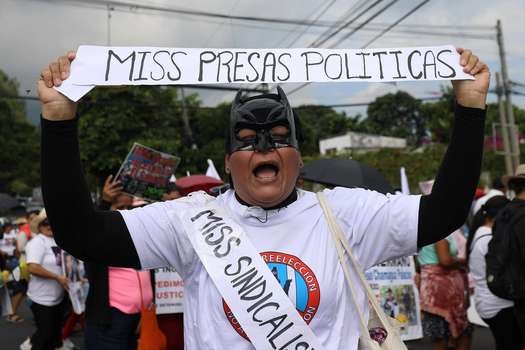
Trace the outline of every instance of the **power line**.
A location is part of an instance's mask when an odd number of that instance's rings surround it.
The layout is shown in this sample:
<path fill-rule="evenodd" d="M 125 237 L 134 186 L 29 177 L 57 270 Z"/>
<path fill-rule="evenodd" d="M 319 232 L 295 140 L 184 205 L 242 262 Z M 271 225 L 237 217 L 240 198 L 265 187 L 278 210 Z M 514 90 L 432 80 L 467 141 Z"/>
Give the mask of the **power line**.
<path fill-rule="evenodd" d="M 387 9 L 394 3 L 398 0 L 394 0 L 394 1 L 388 4 L 379 11 L 373 15 L 366 21 L 362 24 L 361 23 L 360 29 L 364 26 L 370 21 L 376 17 Z M 306 86 L 310 84 L 311 83 L 305 83 L 290 91 L 288 94 L 292 94 L 298 91 Z M 356 29 L 347 35 L 346 35 L 340 40 L 336 43 L 335 42 L 334 46 L 347 39 L 347 38 L 358 30 L 359 30 L 359 26 L 358 29 Z M 401 17 L 401 20 L 403 20 L 413 13 L 415 11 L 409 11 L 408 15 L 406 14 Z M 419 5 L 415 7 L 419 8 L 422 7 Z M 377 40 L 378 36 L 373 40 Z M 400 22 L 400 20 L 399 20 L 395 22 Z"/>
<path fill-rule="evenodd" d="M 136 11 L 137 9 L 150 10 L 158 12 L 164 12 L 195 16 L 215 18 L 254 22 L 263 22 L 290 25 L 295 25 L 311 27 L 325 27 L 332 28 L 341 21 L 317 21 L 313 24 L 312 21 L 261 17 L 249 16 L 235 16 L 226 14 L 174 8 L 163 7 L 155 5 L 147 5 L 128 2 L 115 1 L 93 0 L 36 0 L 43 2 L 62 2 L 70 5 L 84 7 L 90 7 L 89 5 L 97 5 L 90 8 L 98 8 L 105 11 L 107 10 L 107 5 L 114 6 L 122 6 L 131 8 L 127 12 L 132 11 Z M 427 29 L 436 28 L 480 30 L 493 30 L 494 28 L 490 26 L 442 25 L 420 24 L 411 24 L 409 25 L 402 25 L 402 27 L 409 28 L 419 27 Z M 267 29 L 275 29 L 265 26 L 258 26 L 253 28 Z M 386 26 L 389 24 L 383 23 L 378 23 L 375 25 Z M 119 11 L 119 8 L 114 8 L 113 11 Z M 234 25 L 246 26 L 246 24 L 237 24 Z M 210 22 L 220 24 L 222 22 Z"/>
<path fill-rule="evenodd" d="M 313 47 L 314 47 L 322 45 L 340 32 L 347 27 L 353 23 L 360 17 L 364 14 L 369 11 L 378 4 L 382 2 L 384 0 L 376 0 L 370 5 L 353 18 L 348 21 L 331 33 L 325 38 L 321 40 L 317 40 L 313 42 L 308 46 Z"/>
<path fill-rule="evenodd" d="M 119 6 L 122 7 L 128 7 L 134 10 L 140 9 L 143 10 L 148 10 L 185 15 L 201 17 L 224 19 L 254 22 L 261 22 L 292 25 L 302 25 L 307 26 L 311 25 L 311 21 L 300 20 L 280 18 L 265 17 L 247 16 L 232 15 L 221 13 L 203 11 L 193 10 L 181 8 L 165 7 L 157 5 L 145 4 L 140 4 L 126 1 L 100 0 L 52 0 L 56 2 L 64 2 L 71 5 L 74 3 L 87 3 L 102 6 L 105 10 L 108 5 L 115 7 L 115 11 L 117 11 Z M 324 23 L 316 23 L 315 26 L 332 26 L 333 22 L 326 22 Z M 43 2 L 47 0 L 39 0 Z"/>
<path fill-rule="evenodd" d="M 364 5 L 366 5 L 367 0 L 358 0 L 354 5 L 349 8 L 346 12 L 341 15 L 337 21 L 333 26 L 328 28 L 320 35 L 318 37 L 312 44 L 312 45 L 316 42 L 322 40 L 325 36 L 329 35 L 332 28 L 335 28 L 341 26 L 349 16 L 355 12 L 359 11 Z"/>
<path fill-rule="evenodd" d="M 323 4 L 323 3 L 312 12 L 308 17 L 309 18 L 316 13 L 318 14 L 314 19 L 310 21 L 310 24 L 305 27 L 286 47 L 291 47 L 295 43 L 313 26 L 317 23 L 317 22 L 328 10 L 337 0 L 331 0 L 327 5 Z M 273 46 L 278 47 L 294 33 L 297 30 L 295 29 L 292 31 Z M 319 11 L 319 9 L 324 6 L 325 6 L 323 10 Z M 296 26 L 297 28 L 301 26 Z"/>
<path fill-rule="evenodd" d="M 525 84 L 523 83 L 518 82 L 514 81 L 510 81 L 509 79 L 509 83 L 512 85 L 516 86 L 525 87 Z"/>
<path fill-rule="evenodd" d="M 392 29 L 399 24 L 408 17 L 424 5 L 430 1 L 431 0 L 425 0 L 412 9 L 393 23 L 378 34 L 372 39 L 362 46 L 367 47 L 381 37 Z"/>
<path fill-rule="evenodd" d="M 363 102 L 347 103 L 339 104 L 317 105 L 302 105 L 291 107 L 294 109 L 327 108 L 340 108 L 357 107 L 368 106 L 375 101 L 369 101 L 367 102 Z M 5 95 L 0 95 L 0 99 L 9 99 L 30 100 L 39 101 L 39 98 L 37 96 Z M 414 97 L 414 99 L 424 101 L 439 100 L 442 96 L 429 96 L 425 97 Z M 197 109 L 210 110 L 215 109 L 218 107 L 202 106 L 189 106 L 188 109 Z M 89 102 L 89 104 L 95 105 L 104 103 L 109 104 L 113 101 L 107 100 L 102 102 Z M 146 106 L 152 107 L 161 106 L 162 104 L 151 103 Z M 191 85 L 186 85 L 183 87 L 192 88 L 196 88 Z M 516 93 L 519 94 L 525 94 L 521 93 Z"/>
<path fill-rule="evenodd" d="M 393 0 L 379 10 L 358 26 L 338 40 L 337 42 L 330 46 L 330 48 L 332 48 L 338 45 L 359 30 L 365 26 L 369 23 L 374 19 L 383 13 L 389 8 L 399 1 L 400 0 Z"/>

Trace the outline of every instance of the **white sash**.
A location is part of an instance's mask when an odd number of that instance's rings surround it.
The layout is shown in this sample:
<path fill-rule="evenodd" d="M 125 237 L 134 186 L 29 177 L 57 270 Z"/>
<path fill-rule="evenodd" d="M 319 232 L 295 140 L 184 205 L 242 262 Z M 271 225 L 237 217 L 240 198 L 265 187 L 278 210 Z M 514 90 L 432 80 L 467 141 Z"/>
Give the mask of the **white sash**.
<path fill-rule="evenodd" d="M 300 315 L 254 247 L 241 227 L 234 222 L 223 208 L 219 207 L 214 197 L 210 197 L 206 205 L 192 207 L 184 212 L 183 224 L 188 237 L 193 247 L 214 283 L 256 349 L 300 349 L 319 350 L 324 348 Z"/>

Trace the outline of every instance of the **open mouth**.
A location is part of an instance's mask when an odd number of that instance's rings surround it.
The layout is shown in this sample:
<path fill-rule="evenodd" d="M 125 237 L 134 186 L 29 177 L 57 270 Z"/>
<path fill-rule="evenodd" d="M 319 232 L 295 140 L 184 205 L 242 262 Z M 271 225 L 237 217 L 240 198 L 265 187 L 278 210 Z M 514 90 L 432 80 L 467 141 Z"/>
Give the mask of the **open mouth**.
<path fill-rule="evenodd" d="M 276 177 L 279 171 L 279 167 L 275 164 L 271 163 L 262 163 L 254 168 L 253 172 L 254 176 L 260 179 L 272 179 Z"/>

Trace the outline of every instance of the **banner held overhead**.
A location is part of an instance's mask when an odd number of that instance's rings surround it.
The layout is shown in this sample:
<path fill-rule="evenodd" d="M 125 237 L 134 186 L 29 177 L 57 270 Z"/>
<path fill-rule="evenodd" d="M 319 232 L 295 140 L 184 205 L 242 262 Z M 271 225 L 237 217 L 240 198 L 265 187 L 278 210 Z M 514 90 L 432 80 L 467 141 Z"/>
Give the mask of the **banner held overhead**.
<path fill-rule="evenodd" d="M 459 55 L 453 45 L 442 46 L 380 49 L 219 49 L 195 48 L 126 47 L 80 46 L 71 67 L 71 76 L 57 89 L 74 101 L 79 99 L 97 85 L 155 85 L 247 83 L 293 83 L 316 82 L 387 82 L 429 80 L 474 79 L 471 75 L 464 73 L 459 63 Z"/>

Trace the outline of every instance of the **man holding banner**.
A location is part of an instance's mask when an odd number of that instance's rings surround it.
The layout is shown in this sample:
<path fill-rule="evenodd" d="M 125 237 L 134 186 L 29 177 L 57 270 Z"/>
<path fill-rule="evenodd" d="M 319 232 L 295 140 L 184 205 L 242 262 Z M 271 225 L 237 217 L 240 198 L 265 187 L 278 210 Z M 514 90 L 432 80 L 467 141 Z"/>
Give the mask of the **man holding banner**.
<path fill-rule="evenodd" d="M 38 83 L 42 110 L 42 175 L 44 200 L 58 244 L 78 258 L 110 265 L 146 269 L 173 265 L 180 273 L 185 282 L 185 348 L 194 349 L 357 349 L 360 331 L 356 306 L 367 313 L 368 305 L 363 288 L 358 286 L 354 300 L 345 288 L 345 279 L 321 208 L 314 194 L 294 188 L 302 163 L 299 147 L 301 139 L 300 125 L 281 87 L 277 93 L 244 98 L 239 93 L 232 104 L 229 132 L 226 142 L 225 168 L 232 180 L 232 188 L 215 199 L 202 193 L 171 201 L 152 204 L 139 209 L 117 212 L 99 212 L 93 206 L 81 168 L 77 136 L 76 104 L 54 89 L 76 71 L 70 64 L 76 58 L 73 51 L 45 68 Z M 335 188 L 324 192 L 361 267 L 366 269 L 383 261 L 415 253 L 419 247 L 438 241 L 463 224 L 480 174 L 486 99 L 490 76 L 487 66 L 468 50 L 458 49 L 454 62 L 446 61 L 463 80 L 453 81 L 456 100 L 455 125 L 449 147 L 438 174 L 431 194 L 426 196 L 386 195 L 360 189 Z M 76 88 L 88 90 L 99 82 L 75 80 L 63 91 L 67 93 Z M 383 63 L 384 71 L 395 72 L 401 68 Z M 73 226 L 76 221 L 86 223 L 81 229 Z"/>

